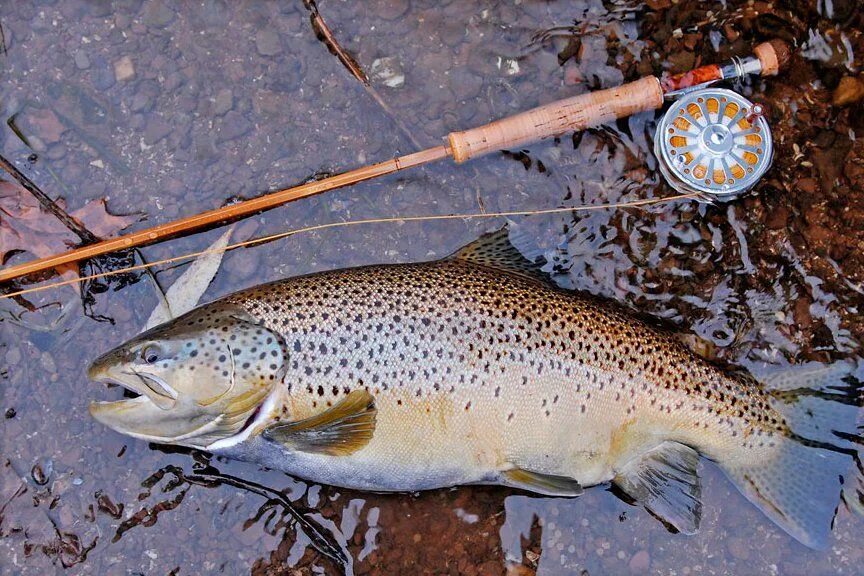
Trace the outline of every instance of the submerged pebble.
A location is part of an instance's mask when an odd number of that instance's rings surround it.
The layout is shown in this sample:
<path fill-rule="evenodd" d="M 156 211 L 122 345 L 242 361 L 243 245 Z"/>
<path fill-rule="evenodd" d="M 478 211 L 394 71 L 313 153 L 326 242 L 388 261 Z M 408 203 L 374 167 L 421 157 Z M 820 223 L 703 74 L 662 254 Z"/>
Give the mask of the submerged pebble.
<path fill-rule="evenodd" d="M 111 88 L 116 82 L 114 71 L 109 65 L 107 61 L 103 56 L 99 55 L 92 59 L 92 68 L 90 72 L 91 81 L 94 88 L 101 91 Z"/>
<path fill-rule="evenodd" d="M 233 110 L 226 113 L 222 120 L 222 124 L 217 133 L 217 141 L 222 142 L 233 140 L 248 133 L 253 127 L 250 121 L 244 115 L 237 111 Z"/>
<path fill-rule="evenodd" d="M 222 116 L 232 109 L 234 101 L 234 97 L 232 91 L 227 88 L 223 88 L 215 95 L 213 106 L 213 115 Z"/>
<path fill-rule="evenodd" d="M 405 76 L 402 70 L 402 65 L 398 58 L 394 57 L 387 57 L 374 60 L 370 68 L 369 77 L 371 81 L 382 84 L 390 88 L 398 88 L 404 85 L 405 81 Z"/>
<path fill-rule="evenodd" d="M 264 28 L 255 33 L 255 42 L 258 53 L 264 56 L 274 56 L 281 53 L 282 49 L 279 35 L 274 29 L 268 28 Z"/>
<path fill-rule="evenodd" d="M 90 61 L 85 52 L 80 50 L 75 51 L 74 60 L 76 67 L 80 70 L 85 70 L 90 68 Z"/>
<path fill-rule="evenodd" d="M 135 68 L 132 60 L 129 56 L 125 56 L 114 63 L 114 71 L 116 80 L 120 82 L 128 81 L 135 77 Z"/>
<path fill-rule="evenodd" d="M 42 463 L 38 463 L 33 466 L 31 470 L 31 478 L 37 485 L 42 486 L 47 484 L 53 471 L 53 463 L 49 460 L 44 461 L 44 468 Z"/>
<path fill-rule="evenodd" d="M 650 568 L 650 553 L 646 550 L 641 550 L 632 556 L 628 564 L 631 573 L 636 574 L 646 574 Z"/>
<path fill-rule="evenodd" d="M 154 115 L 149 118 L 143 133 L 143 139 L 146 144 L 151 145 L 155 144 L 167 136 L 172 132 L 173 128 L 172 124 L 171 124 L 159 116 Z"/>
<path fill-rule="evenodd" d="M 143 20 L 144 24 L 151 27 L 160 28 L 165 27 L 174 20 L 175 14 L 169 4 L 163 0 L 153 0 L 146 3 L 143 14 Z"/>

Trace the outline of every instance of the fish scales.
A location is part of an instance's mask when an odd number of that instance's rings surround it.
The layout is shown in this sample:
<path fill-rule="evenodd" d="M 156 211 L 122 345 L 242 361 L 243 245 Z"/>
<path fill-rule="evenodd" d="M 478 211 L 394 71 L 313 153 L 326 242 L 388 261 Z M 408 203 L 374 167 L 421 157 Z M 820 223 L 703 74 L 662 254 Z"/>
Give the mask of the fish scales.
<path fill-rule="evenodd" d="M 780 425 L 759 390 L 728 377 L 683 348 L 677 340 L 604 303 L 553 288 L 531 279 L 455 260 L 432 263 L 366 267 L 296 278 L 240 292 L 228 298 L 284 336 L 290 357 L 283 398 L 272 417 L 299 420 L 335 403 L 359 387 L 372 393 L 379 411 L 375 437 L 356 457 L 371 463 L 370 480 L 358 488 L 420 489 L 445 480 L 454 484 L 499 480 L 498 472 L 510 465 L 575 478 L 585 486 L 612 479 L 615 460 L 626 459 L 652 440 L 652 428 L 677 428 L 676 436 L 710 455 L 735 445 L 756 450 Z M 336 458 L 325 482 L 342 483 L 352 462 Z M 433 478 L 417 473 L 432 463 L 440 472 Z M 755 431 L 765 431 L 764 439 L 755 441 Z"/>
<path fill-rule="evenodd" d="M 116 430 L 147 440 L 201 448 L 220 455 L 253 461 L 322 483 L 379 491 L 410 491 L 473 483 L 501 484 L 552 496 L 577 496 L 584 487 L 610 482 L 680 532 L 695 533 L 701 517 L 700 455 L 715 461 L 747 498 L 794 537 L 812 547 L 825 547 L 844 482 L 864 495 L 857 423 L 859 402 L 796 406 L 796 378 L 790 376 L 782 403 L 750 376 L 725 370 L 692 353 L 674 335 L 640 319 L 618 305 L 553 286 L 508 243 L 505 231 L 483 238 L 446 259 L 426 263 L 371 266 L 318 273 L 274 282 L 236 292 L 144 333 L 94 361 L 90 378 L 120 383 L 141 397 L 90 404 L 93 416 Z M 835 390 L 851 371 L 841 366 L 816 375 L 825 389 Z"/>

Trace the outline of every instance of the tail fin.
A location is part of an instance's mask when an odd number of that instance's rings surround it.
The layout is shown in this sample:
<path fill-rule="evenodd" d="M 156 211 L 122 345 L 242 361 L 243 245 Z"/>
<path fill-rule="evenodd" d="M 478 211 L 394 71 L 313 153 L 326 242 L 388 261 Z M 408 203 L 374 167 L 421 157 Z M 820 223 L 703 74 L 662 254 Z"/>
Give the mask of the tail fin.
<path fill-rule="evenodd" d="M 862 399 L 861 383 L 853 374 L 862 370 L 850 364 L 840 363 L 816 368 L 812 365 L 785 371 L 764 379 L 772 406 L 785 417 L 792 431 L 791 435 L 778 439 L 776 456 L 768 462 L 726 464 L 721 466 L 743 494 L 777 524 L 805 545 L 819 549 L 827 547 L 834 519 L 842 498 L 852 512 L 864 513 L 864 466 L 862 462 L 862 429 L 860 424 Z"/>

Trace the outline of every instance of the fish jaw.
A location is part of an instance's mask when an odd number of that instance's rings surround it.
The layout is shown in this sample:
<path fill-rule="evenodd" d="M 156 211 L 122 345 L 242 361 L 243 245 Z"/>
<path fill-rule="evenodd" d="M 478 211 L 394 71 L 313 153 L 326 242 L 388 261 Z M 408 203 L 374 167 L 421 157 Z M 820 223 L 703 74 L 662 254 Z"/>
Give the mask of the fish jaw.
<path fill-rule="evenodd" d="M 88 378 L 94 382 L 119 385 L 133 393 L 147 398 L 162 410 L 172 409 L 176 403 L 178 395 L 176 391 L 161 378 L 155 375 L 147 373 L 121 369 L 122 364 L 118 363 L 116 359 L 120 352 L 114 350 L 100 357 L 92 363 L 88 369 Z"/>
<path fill-rule="evenodd" d="M 129 398 L 116 401 L 92 401 L 89 406 L 89 412 L 95 420 L 117 432 L 140 439 L 153 442 L 166 444 L 177 443 L 179 439 L 195 431 L 199 426 L 192 430 L 185 426 L 166 426 L 162 410 L 147 397 L 142 395 L 134 398 Z"/>
<path fill-rule="evenodd" d="M 204 449 L 206 444 L 194 440 L 211 429 L 218 428 L 219 417 L 213 418 L 201 413 L 191 414 L 177 405 L 176 399 L 167 395 L 172 389 L 166 385 L 166 395 L 156 393 L 159 387 L 145 385 L 151 375 L 132 374 L 127 372 L 119 372 L 111 367 L 109 355 L 105 355 L 93 363 L 88 370 L 88 377 L 95 382 L 119 385 L 137 396 L 113 401 L 92 401 L 88 407 L 91 416 L 100 423 L 119 433 L 147 441 L 163 444 L 174 444 Z"/>
<path fill-rule="evenodd" d="M 132 377 L 115 368 L 118 364 L 117 359 L 118 351 L 114 350 L 97 358 L 88 369 L 88 378 L 93 382 L 119 385 L 137 396 L 114 401 L 92 401 L 88 408 L 92 417 L 102 424 L 118 432 L 149 441 L 164 442 L 166 437 L 147 423 L 160 421 L 155 418 L 162 410 L 148 395 L 151 391 L 147 388 L 145 379 Z"/>

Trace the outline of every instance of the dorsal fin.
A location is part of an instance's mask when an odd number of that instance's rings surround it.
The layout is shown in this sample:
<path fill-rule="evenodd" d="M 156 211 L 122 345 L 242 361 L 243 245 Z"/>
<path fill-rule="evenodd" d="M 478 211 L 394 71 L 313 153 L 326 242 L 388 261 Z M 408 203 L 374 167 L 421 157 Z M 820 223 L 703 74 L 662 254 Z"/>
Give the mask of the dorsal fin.
<path fill-rule="evenodd" d="M 542 251 L 524 234 L 513 223 L 509 223 L 498 230 L 485 234 L 473 242 L 463 247 L 448 257 L 448 259 L 460 260 L 521 275 L 549 282 L 549 275 L 540 270 L 546 261 Z M 516 244 L 522 249 L 517 249 Z"/>

